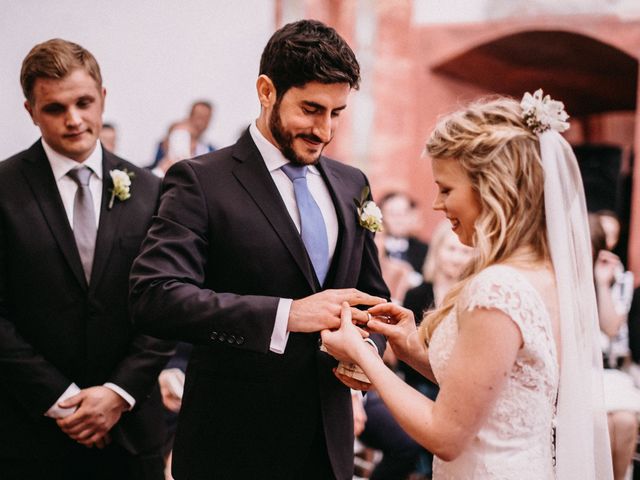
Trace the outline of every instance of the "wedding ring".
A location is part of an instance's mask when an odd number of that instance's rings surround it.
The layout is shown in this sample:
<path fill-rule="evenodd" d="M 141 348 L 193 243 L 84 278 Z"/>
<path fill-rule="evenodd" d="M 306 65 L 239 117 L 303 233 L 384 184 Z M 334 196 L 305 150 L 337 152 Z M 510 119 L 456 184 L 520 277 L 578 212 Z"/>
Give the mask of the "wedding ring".
<path fill-rule="evenodd" d="M 372 315 L 368 312 L 366 312 L 367 316 L 367 321 L 365 325 L 369 323 L 372 319 Z"/>

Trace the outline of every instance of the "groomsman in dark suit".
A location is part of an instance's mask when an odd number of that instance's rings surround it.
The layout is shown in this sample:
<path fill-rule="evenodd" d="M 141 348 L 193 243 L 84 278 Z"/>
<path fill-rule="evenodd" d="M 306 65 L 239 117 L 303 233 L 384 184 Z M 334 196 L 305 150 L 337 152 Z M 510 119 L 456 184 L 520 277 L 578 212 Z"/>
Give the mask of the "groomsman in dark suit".
<path fill-rule="evenodd" d="M 353 474 L 353 420 L 349 387 L 366 388 L 359 380 L 332 373 L 338 362 L 319 349 L 319 331 L 338 327 L 341 301 L 363 307 L 381 302 L 390 295 L 381 276 L 372 230 L 376 230 L 376 208 L 369 208 L 362 219 L 354 203 L 369 184 L 363 172 L 322 156 L 323 149 L 333 137 L 351 90 L 359 85 L 359 65 L 350 47 L 334 30 L 317 21 L 302 20 L 285 26 L 272 36 L 263 52 L 256 86 L 262 112 L 233 146 L 173 165 L 165 178 L 160 206 L 131 274 L 131 298 L 135 321 L 150 334 L 193 343 L 174 449 L 173 472 L 175 479 L 351 479 Z M 385 340 L 378 336 L 367 340 L 382 354 Z M 354 307 L 355 321 L 367 322 L 367 313 Z"/>
<path fill-rule="evenodd" d="M 156 378 L 172 351 L 172 344 L 135 333 L 128 311 L 128 273 L 157 206 L 160 185 L 154 176 L 104 150 L 98 140 L 105 95 L 99 67 L 92 54 L 77 44 L 57 39 L 36 45 L 23 61 L 21 76 L 26 108 L 42 136 L 32 147 L 0 163 L 0 479 L 163 479 L 163 464 L 160 449 L 164 440 L 161 405 Z"/>

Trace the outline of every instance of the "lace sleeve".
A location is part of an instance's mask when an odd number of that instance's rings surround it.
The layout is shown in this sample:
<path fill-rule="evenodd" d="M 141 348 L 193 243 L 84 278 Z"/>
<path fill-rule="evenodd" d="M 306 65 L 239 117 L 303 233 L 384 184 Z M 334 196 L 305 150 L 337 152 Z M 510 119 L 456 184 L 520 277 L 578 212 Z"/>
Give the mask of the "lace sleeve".
<path fill-rule="evenodd" d="M 521 275 L 509 267 L 499 266 L 493 266 L 479 273 L 469 284 L 461 306 L 463 310 L 471 311 L 477 308 L 496 309 L 507 315 L 519 328 L 525 345 L 529 344 L 531 340 L 533 324 L 539 316 L 537 310 L 540 306 L 535 300 L 535 292 L 532 287 L 525 282 Z"/>

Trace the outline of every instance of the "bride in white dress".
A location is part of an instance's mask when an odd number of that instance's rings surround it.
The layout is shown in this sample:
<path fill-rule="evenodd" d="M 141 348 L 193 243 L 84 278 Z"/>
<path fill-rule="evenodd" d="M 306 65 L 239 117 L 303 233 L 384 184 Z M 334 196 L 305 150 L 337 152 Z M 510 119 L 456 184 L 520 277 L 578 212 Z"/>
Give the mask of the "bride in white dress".
<path fill-rule="evenodd" d="M 385 334 L 398 357 L 440 385 L 440 393 L 435 403 L 412 389 L 387 369 L 377 354 L 360 339 L 366 333 L 353 325 L 348 304 L 343 307 L 341 329 L 322 333 L 323 344 L 335 358 L 360 365 L 400 425 L 421 444 L 436 455 L 433 480 L 494 479 L 612 479 L 606 417 L 602 407 L 601 360 L 598 349 L 597 322 L 586 211 L 580 176 L 571 148 L 558 132 L 568 128 L 563 105 L 537 93 L 525 95 L 521 103 L 503 97 L 480 101 L 442 119 L 426 144 L 438 190 L 433 208 L 444 212 L 463 244 L 474 247 L 476 257 L 463 280 L 450 291 L 440 308 L 428 314 L 418 329 L 410 311 L 389 303 L 369 308 L 368 330 Z"/>

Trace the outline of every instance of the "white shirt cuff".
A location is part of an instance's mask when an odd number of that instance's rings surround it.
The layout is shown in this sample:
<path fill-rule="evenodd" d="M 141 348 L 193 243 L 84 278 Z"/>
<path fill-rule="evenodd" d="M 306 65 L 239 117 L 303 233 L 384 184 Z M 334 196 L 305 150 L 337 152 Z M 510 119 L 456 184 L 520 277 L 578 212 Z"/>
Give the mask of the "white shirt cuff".
<path fill-rule="evenodd" d="M 74 383 L 69 385 L 69 386 L 50 408 L 46 411 L 44 415 L 51 418 L 57 419 L 61 419 L 66 417 L 74 413 L 77 407 L 63 408 L 58 406 L 58 404 L 80 392 L 80 388 Z"/>
<path fill-rule="evenodd" d="M 366 338 L 363 340 L 367 343 L 368 343 L 373 346 L 378 354 L 379 356 L 379 350 L 377 344 L 370 338 Z"/>
<path fill-rule="evenodd" d="M 134 407 L 136 402 L 134 398 L 128 393 L 123 389 L 115 384 L 108 382 L 103 384 L 104 387 L 108 388 L 116 393 L 122 397 L 129 405 L 129 411 Z"/>
<path fill-rule="evenodd" d="M 278 307 L 276 313 L 276 317 L 270 343 L 270 351 L 280 354 L 284 353 L 288 339 L 289 333 L 287 330 L 289 314 L 293 300 L 281 298 L 279 301 Z"/>

